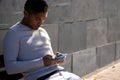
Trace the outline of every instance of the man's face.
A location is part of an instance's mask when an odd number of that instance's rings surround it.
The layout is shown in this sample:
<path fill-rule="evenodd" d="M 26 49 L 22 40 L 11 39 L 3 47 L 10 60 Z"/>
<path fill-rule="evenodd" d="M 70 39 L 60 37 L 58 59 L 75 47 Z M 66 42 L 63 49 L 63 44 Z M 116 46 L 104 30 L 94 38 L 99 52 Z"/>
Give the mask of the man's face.
<path fill-rule="evenodd" d="M 45 19 L 47 18 L 48 12 L 44 12 L 44 13 L 30 14 L 28 12 L 26 17 L 28 26 L 33 29 L 36 30 L 39 28 L 42 23 L 44 23 Z"/>

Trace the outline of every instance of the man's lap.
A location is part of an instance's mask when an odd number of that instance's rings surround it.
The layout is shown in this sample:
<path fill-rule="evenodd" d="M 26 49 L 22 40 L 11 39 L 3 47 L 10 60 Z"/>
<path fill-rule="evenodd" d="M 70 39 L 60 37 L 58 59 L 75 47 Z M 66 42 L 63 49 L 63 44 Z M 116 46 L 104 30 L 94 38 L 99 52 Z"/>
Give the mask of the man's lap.
<path fill-rule="evenodd" d="M 65 71 L 60 71 L 50 76 L 49 78 L 45 79 L 46 80 L 82 80 L 80 77 L 72 73 Z"/>

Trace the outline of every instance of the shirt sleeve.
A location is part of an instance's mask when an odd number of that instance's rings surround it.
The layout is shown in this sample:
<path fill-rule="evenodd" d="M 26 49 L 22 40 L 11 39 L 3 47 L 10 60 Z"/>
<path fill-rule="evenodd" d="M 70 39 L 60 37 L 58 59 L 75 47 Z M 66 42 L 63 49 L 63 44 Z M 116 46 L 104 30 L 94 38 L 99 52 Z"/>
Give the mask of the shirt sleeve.
<path fill-rule="evenodd" d="M 5 68 L 8 73 L 8 74 L 21 73 L 37 67 L 43 67 L 44 66 L 43 59 L 44 58 L 33 59 L 35 60 L 20 61 L 17 59 L 19 51 L 19 35 L 18 37 L 17 32 L 13 31 L 8 31 L 8 32 L 5 37 L 4 39 L 3 46 L 3 51 L 5 66 Z"/>

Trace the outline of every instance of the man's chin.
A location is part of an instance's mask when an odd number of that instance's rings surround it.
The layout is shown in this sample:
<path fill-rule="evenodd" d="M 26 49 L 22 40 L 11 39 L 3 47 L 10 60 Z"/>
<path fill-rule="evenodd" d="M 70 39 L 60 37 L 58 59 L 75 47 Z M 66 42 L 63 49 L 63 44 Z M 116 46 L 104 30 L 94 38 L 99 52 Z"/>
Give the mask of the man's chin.
<path fill-rule="evenodd" d="M 34 27 L 31 29 L 36 30 L 40 27 Z"/>

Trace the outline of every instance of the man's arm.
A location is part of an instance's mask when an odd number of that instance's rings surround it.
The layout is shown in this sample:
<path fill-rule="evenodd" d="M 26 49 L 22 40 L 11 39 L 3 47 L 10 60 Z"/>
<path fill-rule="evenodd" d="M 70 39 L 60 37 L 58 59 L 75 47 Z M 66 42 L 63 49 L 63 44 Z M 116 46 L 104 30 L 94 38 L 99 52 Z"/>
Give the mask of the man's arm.
<path fill-rule="evenodd" d="M 6 35 L 4 39 L 3 48 L 3 52 L 4 56 L 5 66 L 6 70 L 9 74 L 20 73 L 27 71 L 33 68 L 39 67 L 43 67 L 43 65 L 44 67 L 43 58 L 34 59 L 34 60 L 19 61 L 17 58 L 19 54 L 18 55 L 19 51 L 19 35 L 18 37 L 17 32 L 13 31 L 9 31 Z"/>

